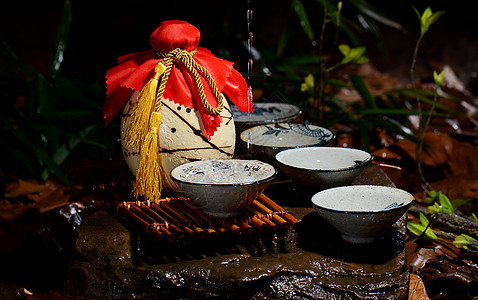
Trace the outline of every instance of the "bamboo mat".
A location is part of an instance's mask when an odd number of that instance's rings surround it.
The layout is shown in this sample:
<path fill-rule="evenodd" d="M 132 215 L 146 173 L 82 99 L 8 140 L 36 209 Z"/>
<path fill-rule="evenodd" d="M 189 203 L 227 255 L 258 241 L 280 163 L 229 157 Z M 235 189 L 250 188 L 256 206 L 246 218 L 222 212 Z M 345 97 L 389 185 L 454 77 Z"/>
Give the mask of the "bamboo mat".
<path fill-rule="evenodd" d="M 130 187 L 122 182 L 96 185 L 91 190 L 121 218 L 140 230 L 156 239 L 167 241 L 194 239 L 215 239 L 227 236 L 237 236 L 250 235 L 254 233 L 261 233 L 282 231 L 291 227 L 298 229 L 302 223 L 288 211 L 277 204 L 262 193 L 248 208 L 245 212 L 235 218 L 218 218 L 208 216 L 193 204 L 188 197 L 167 197 L 155 203 L 147 201 L 140 201 L 133 198 L 130 194 Z"/>

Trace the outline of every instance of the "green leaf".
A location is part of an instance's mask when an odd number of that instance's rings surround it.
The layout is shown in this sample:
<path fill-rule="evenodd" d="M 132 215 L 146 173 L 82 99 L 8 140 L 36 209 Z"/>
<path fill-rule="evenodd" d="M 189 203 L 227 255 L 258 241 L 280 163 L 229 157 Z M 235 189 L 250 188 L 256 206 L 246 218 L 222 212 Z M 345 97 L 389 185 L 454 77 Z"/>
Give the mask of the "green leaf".
<path fill-rule="evenodd" d="M 472 213 L 470 217 L 472 220 L 477 221 L 478 221 L 478 218 L 476 214 L 474 213 Z"/>
<path fill-rule="evenodd" d="M 462 235 L 457 236 L 454 241 L 453 243 L 458 246 L 468 249 L 468 246 L 478 249 L 478 241 L 470 236 L 465 234 L 460 234 Z"/>
<path fill-rule="evenodd" d="M 433 13 L 430 7 L 428 7 L 424 10 L 423 14 L 420 14 L 418 10 L 414 7 L 412 6 L 413 9 L 417 15 L 419 19 L 420 24 L 421 34 L 422 35 L 428 30 L 430 26 L 438 20 L 445 12 L 446 11 L 440 11 Z"/>
<path fill-rule="evenodd" d="M 442 209 L 442 211 L 448 212 L 452 214 L 455 214 L 454 208 L 448 197 L 440 191 L 438 194 L 438 202 L 439 202 Z"/>
<path fill-rule="evenodd" d="M 444 70 L 439 73 L 439 75 L 434 69 L 433 73 L 433 77 L 437 88 L 441 85 L 444 79 L 445 72 Z"/>
<path fill-rule="evenodd" d="M 339 51 L 346 57 L 350 53 L 351 49 L 349 45 L 345 44 L 340 44 L 338 47 Z"/>
<path fill-rule="evenodd" d="M 366 124 L 362 121 L 358 121 L 356 124 L 358 128 L 359 132 L 360 135 L 366 151 L 371 151 L 371 147 L 370 147 L 368 130 Z"/>
<path fill-rule="evenodd" d="M 294 12 L 299 20 L 301 26 L 304 31 L 310 40 L 313 41 L 314 39 L 314 35 L 313 30 L 311 25 L 305 8 L 304 7 L 303 3 L 299 0 L 293 0 L 291 4 Z"/>
<path fill-rule="evenodd" d="M 367 115 L 366 118 L 375 125 L 374 127 L 378 128 L 382 128 L 388 130 L 389 132 L 397 134 L 403 136 L 403 137 L 412 141 L 417 142 L 417 137 L 412 133 L 406 131 L 407 127 L 402 125 L 401 123 L 396 120 L 391 118 L 386 118 L 386 116 L 382 116 L 382 118 L 380 118 L 374 115 Z"/>
<path fill-rule="evenodd" d="M 66 0 L 64 5 L 59 27 L 58 30 L 56 39 L 55 50 L 52 54 L 51 61 L 50 59 L 49 75 L 53 77 L 58 73 L 63 62 L 64 58 L 64 54 L 69 34 L 71 23 L 71 9 L 70 0 Z"/>
<path fill-rule="evenodd" d="M 360 95 L 364 101 L 365 107 L 370 108 L 377 108 L 377 106 L 375 102 L 375 100 L 370 91 L 363 80 L 361 76 L 355 74 L 350 77 L 351 82 L 353 86 L 357 91 Z"/>
<path fill-rule="evenodd" d="M 301 92 L 308 92 L 313 94 L 314 90 L 315 80 L 314 82 L 314 77 L 312 74 L 308 74 L 305 78 L 304 81 L 301 85 Z"/>
<path fill-rule="evenodd" d="M 423 236 L 427 239 L 435 240 L 438 239 L 438 238 L 434 232 L 428 227 L 427 229 L 427 225 L 425 225 L 418 223 L 412 222 L 408 222 L 407 225 L 407 229 L 414 234 L 418 236 L 421 236 L 425 230 L 425 235 Z"/>

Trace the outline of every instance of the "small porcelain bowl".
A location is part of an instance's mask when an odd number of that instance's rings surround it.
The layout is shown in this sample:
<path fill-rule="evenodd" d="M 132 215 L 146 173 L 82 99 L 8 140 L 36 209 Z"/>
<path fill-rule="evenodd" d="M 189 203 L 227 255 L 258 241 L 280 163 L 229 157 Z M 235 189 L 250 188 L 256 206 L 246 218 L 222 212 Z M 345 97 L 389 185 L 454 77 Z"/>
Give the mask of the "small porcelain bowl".
<path fill-rule="evenodd" d="M 292 122 L 297 119 L 301 112 L 299 107 L 295 105 L 286 103 L 263 102 L 253 103 L 254 112 L 250 113 L 240 111 L 235 105 L 231 106 L 234 122 L 238 128 L 247 128 L 252 126 L 282 122 Z"/>
<path fill-rule="evenodd" d="M 241 143 L 253 157 L 274 164 L 275 162 L 275 155 L 281 151 L 288 149 L 301 147 L 314 146 L 320 146 L 328 144 L 335 138 L 335 134 L 329 129 L 310 124 L 292 123 L 276 123 L 255 126 L 243 131 L 240 135 L 240 139 Z"/>
<path fill-rule="evenodd" d="M 274 167 L 266 163 L 256 160 L 223 159 L 221 160 L 206 160 L 190 162 L 176 167 L 171 172 L 171 177 L 183 193 L 190 197 L 194 204 L 200 208 L 206 213 L 211 216 L 220 217 L 231 217 L 241 213 L 244 210 L 267 188 L 277 173 Z"/>
<path fill-rule="evenodd" d="M 356 177 L 362 173 L 365 169 L 373 160 L 373 156 L 369 153 L 365 151 L 357 149 L 340 147 L 304 147 L 300 148 L 290 149 L 279 152 L 275 157 L 278 167 L 298 185 L 311 191 L 316 192 L 324 189 L 351 184 Z"/>
<path fill-rule="evenodd" d="M 391 227 L 407 210 L 411 205 L 414 200 L 414 196 L 403 190 L 394 187 L 371 185 L 353 185 L 328 189 L 317 193 L 311 199 L 313 206 L 320 216 L 331 225 L 341 232 L 343 240 L 353 243 L 371 243 L 379 239 L 384 231 Z"/>

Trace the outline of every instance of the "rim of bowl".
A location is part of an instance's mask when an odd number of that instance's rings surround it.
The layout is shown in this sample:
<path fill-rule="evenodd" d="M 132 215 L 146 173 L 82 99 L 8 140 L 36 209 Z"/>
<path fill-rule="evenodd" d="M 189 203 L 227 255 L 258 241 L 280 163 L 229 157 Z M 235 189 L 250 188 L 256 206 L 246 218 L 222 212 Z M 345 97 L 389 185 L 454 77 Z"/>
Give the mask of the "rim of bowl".
<path fill-rule="evenodd" d="M 295 119 L 302 113 L 302 110 L 296 105 L 288 103 L 283 103 L 277 102 L 279 103 L 272 103 L 275 104 L 285 105 L 296 108 L 298 109 L 297 113 L 292 114 L 284 116 L 280 118 L 272 119 L 267 119 L 252 121 L 247 120 L 247 121 L 234 120 L 235 123 L 240 124 L 262 125 L 266 125 L 266 124 L 282 122 Z M 267 102 L 262 102 L 264 103 L 255 103 L 255 105 L 265 104 Z"/>
<path fill-rule="evenodd" d="M 347 186 L 336 187 L 332 188 L 321 191 L 315 194 L 311 198 L 311 202 L 313 206 L 322 210 L 329 211 L 337 213 L 346 214 L 367 214 L 374 213 L 372 214 L 382 213 L 386 213 L 398 210 L 409 207 L 414 202 L 415 198 L 411 193 L 402 189 L 394 187 L 387 186 L 373 185 L 351 185 Z M 357 188 L 361 189 L 365 189 L 376 188 L 387 190 L 392 190 L 399 191 L 409 196 L 408 201 L 405 201 L 403 205 L 396 207 L 388 209 L 383 209 L 360 211 L 352 211 L 340 210 L 326 207 L 316 204 L 313 200 L 316 195 L 320 193 L 327 193 L 327 191 L 334 190 L 344 189 Z"/>
<path fill-rule="evenodd" d="M 270 181 L 276 177 L 277 173 L 277 169 L 270 164 L 257 160 L 236 159 L 236 161 L 257 161 L 269 166 L 274 170 L 274 173 L 267 177 L 262 179 L 251 182 L 237 183 L 207 183 L 193 182 L 180 179 L 173 176 L 173 171 L 178 168 L 186 164 L 193 164 L 201 161 L 195 161 L 186 163 L 178 166 L 174 168 L 170 171 L 170 178 L 174 181 L 178 183 L 193 185 L 202 186 L 227 186 L 231 187 L 238 186 L 244 186 L 255 185 Z M 231 159 L 213 159 L 219 161 L 226 161 Z"/>
<path fill-rule="evenodd" d="M 321 142 L 315 143 L 292 146 L 270 146 L 258 144 L 254 144 L 253 139 L 251 144 L 251 146 L 261 148 L 267 148 L 275 150 L 280 149 L 286 150 L 291 149 L 308 147 L 321 146 L 325 145 L 331 142 L 336 138 L 336 134 L 332 130 L 328 128 L 313 124 L 301 124 L 306 125 L 311 125 L 324 130 L 329 131 L 332 135 L 329 140 L 325 140 Z M 278 121 L 274 121 L 270 123 L 261 124 L 254 126 L 243 131 L 239 134 L 239 138 L 242 143 L 247 143 L 247 141 L 242 138 L 247 132 L 251 131 L 256 128 L 263 127 L 267 125 L 276 124 L 300 124 L 302 123 L 286 122 Z"/>
<path fill-rule="evenodd" d="M 299 147 L 288 149 L 283 150 L 275 155 L 275 161 L 280 165 L 290 168 L 303 171 L 312 173 L 313 172 L 337 172 L 349 170 L 367 166 L 371 164 L 374 158 L 372 154 L 366 151 L 359 149 L 354 148 L 336 147 L 312 147 L 307 146 L 303 147 Z M 364 152 L 370 156 L 365 160 L 360 163 L 349 167 L 332 169 L 313 169 L 295 166 L 285 163 L 279 160 L 278 157 L 281 153 L 286 152 L 290 152 L 303 150 L 303 148 L 316 149 L 318 148 L 323 149 L 335 149 L 333 150 L 341 149 L 337 151 L 342 151 L 342 149 L 347 149 L 347 151 L 353 151 Z"/>

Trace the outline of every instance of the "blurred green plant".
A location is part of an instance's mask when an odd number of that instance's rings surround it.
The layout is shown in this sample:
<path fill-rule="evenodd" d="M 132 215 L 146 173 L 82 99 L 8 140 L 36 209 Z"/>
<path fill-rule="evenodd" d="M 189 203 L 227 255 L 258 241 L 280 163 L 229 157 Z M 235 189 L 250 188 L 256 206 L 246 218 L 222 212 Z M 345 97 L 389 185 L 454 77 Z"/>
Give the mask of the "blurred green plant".
<path fill-rule="evenodd" d="M 327 23 L 331 22 L 338 32 L 346 39 L 348 43 L 354 47 L 361 46 L 361 42 L 357 35 L 366 32 L 372 36 L 377 43 L 379 49 L 384 53 L 386 52 L 381 32 L 377 24 L 382 24 L 399 30 L 403 30 L 403 26 L 375 8 L 365 0 L 292 0 L 290 4 L 291 8 L 299 22 L 300 26 L 305 34 L 311 42 L 315 42 L 317 34 L 314 31 L 311 19 L 321 19 L 323 16 Z M 276 51 L 278 56 L 281 56 L 289 43 L 292 35 L 289 31 L 290 26 L 287 19 Z M 342 7 L 347 7 L 347 15 L 342 13 Z M 319 47 L 324 41 L 320 41 Z M 320 13 L 325 11 L 325 15 Z"/>
<path fill-rule="evenodd" d="M 354 133 L 358 133 L 365 149 L 370 150 L 370 131 L 380 128 L 418 143 L 418 138 L 414 131 L 409 119 L 410 115 L 419 115 L 420 107 L 413 103 L 412 98 L 418 98 L 420 103 L 426 103 L 434 108 L 426 115 L 429 119 L 433 116 L 445 116 L 456 112 L 445 106 L 437 103 L 436 94 L 428 91 L 412 89 L 396 89 L 385 92 L 381 95 L 373 95 L 361 76 L 354 74 L 346 74 L 345 81 L 334 78 L 330 75 L 334 70 L 349 64 L 362 64 L 368 62 L 365 47 L 342 44 L 325 55 L 322 46 L 327 25 L 332 22 L 337 30 L 340 26 L 341 19 L 340 14 L 344 6 L 351 5 L 347 0 L 344 5 L 340 0 L 335 7 L 331 6 L 332 1 L 316 1 L 320 3 L 326 2 L 323 21 L 319 39 L 318 54 L 308 53 L 301 55 L 280 58 L 271 51 L 262 51 L 263 57 L 275 71 L 268 74 L 253 73 L 254 80 L 253 86 L 267 91 L 279 88 L 286 93 L 289 101 L 300 106 L 306 120 L 327 127 L 340 123 L 349 126 Z M 297 0 L 292 2 L 297 15 L 304 30 L 311 40 L 315 37 L 302 1 Z M 355 89 L 362 99 L 352 103 L 345 101 L 338 96 L 338 91 L 342 88 Z M 342 55 L 338 60 L 336 55 L 332 61 L 330 57 L 333 50 Z M 443 78 L 443 74 L 437 74 L 437 78 Z M 299 86 L 302 93 L 296 91 Z M 265 69 L 266 64 L 260 66 Z M 435 112 L 435 108 L 440 111 Z"/>
<path fill-rule="evenodd" d="M 20 59 L 8 44 L 4 37 L 0 36 L 1 43 L 4 50 L 0 52 L 0 83 L 4 102 L 0 117 L 0 144 L 2 148 L 2 160 L 0 172 L 7 174 L 15 167 L 19 170 L 26 170 L 25 175 L 33 176 L 38 179 L 44 180 L 54 175 L 62 182 L 69 185 L 70 183 L 61 166 L 76 150 L 81 151 L 82 158 L 89 158 L 99 149 L 103 151 L 110 149 L 108 146 L 114 139 L 104 127 L 102 123 L 102 106 L 103 92 L 100 84 L 89 85 L 82 81 L 64 76 L 62 71 L 72 19 L 70 1 L 66 0 L 63 9 L 57 33 L 55 46 L 50 61 L 48 71 L 44 74 L 37 71 Z"/>

